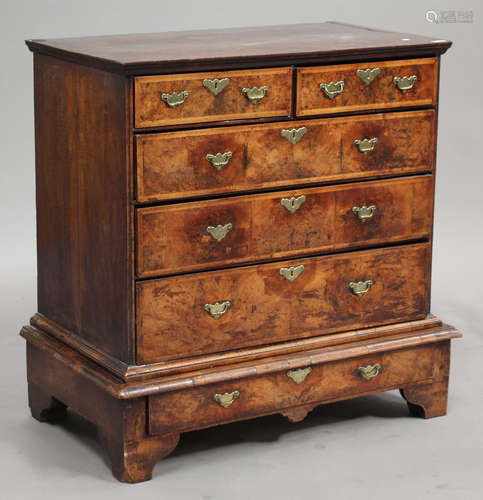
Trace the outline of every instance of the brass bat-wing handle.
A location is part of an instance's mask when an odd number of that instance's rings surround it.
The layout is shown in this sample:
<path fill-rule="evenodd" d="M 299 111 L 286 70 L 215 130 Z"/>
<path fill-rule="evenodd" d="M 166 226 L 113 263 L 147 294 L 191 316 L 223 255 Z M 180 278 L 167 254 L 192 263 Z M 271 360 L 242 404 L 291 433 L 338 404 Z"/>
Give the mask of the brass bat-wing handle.
<path fill-rule="evenodd" d="M 212 304 L 208 303 L 204 305 L 204 310 L 209 314 L 216 320 L 220 319 L 228 310 L 232 304 L 230 300 L 226 300 L 221 302 L 216 302 Z"/>
<path fill-rule="evenodd" d="M 242 94 L 246 96 L 249 101 L 254 104 L 258 104 L 259 101 L 265 97 L 269 90 L 269 86 L 263 85 L 265 86 L 248 88 L 245 87 L 241 89 Z"/>
<path fill-rule="evenodd" d="M 228 408 L 232 405 L 234 401 L 240 397 L 240 391 L 238 390 L 234 390 L 234 391 L 221 394 L 217 393 L 213 396 L 214 401 L 224 408 Z"/>
<path fill-rule="evenodd" d="M 328 99 L 333 99 L 343 91 L 344 87 L 344 80 L 340 80 L 342 81 L 324 83 L 320 83 L 319 86 L 320 89 Z"/>
<path fill-rule="evenodd" d="M 182 91 L 178 93 L 177 92 L 169 93 L 161 93 L 161 100 L 165 102 L 168 106 L 173 108 L 178 106 L 182 104 L 187 98 L 189 95 L 189 91 L 185 90 Z"/>
<path fill-rule="evenodd" d="M 349 283 L 349 287 L 355 295 L 359 296 L 360 297 L 366 294 L 369 290 L 373 284 L 373 280 L 367 280 L 365 281 L 351 282 Z"/>
<path fill-rule="evenodd" d="M 377 363 L 378 364 L 363 366 L 359 367 L 357 371 L 359 375 L 360 376 L 366 380 L 369 381 L 371 380 L 379 374 L 381 373 L 382 368 L 381 364 Z"/>
<path fill-rule="evenodd" d="M 228 164 L 234 154 L 230 150 L 223 153 L 219 152 L 215 154 L 206 154 L 205 158 L 206 158 L 217 171 L 219 171 Z"/>
<path fill-rule="evenodd" d="M 352 207 L 352 211 L 358 218 L 361 222 L 365 222 L 372 218 L 374 215 L 377 209 L 376 205 L 372 205 L 368 206 L 363 205 L 362 207 L 356 206 Z"/>
<path fill-rule="evenodd" d="M 417 80 L 418 79 L 416 75 L 410 75 L 412 76 L 408 76 L 400 77 L 396 76 L 393 78 L 393 82 L 396 87 L 403 93 L 405 93 L 409 90 L 412 89 Z"/>

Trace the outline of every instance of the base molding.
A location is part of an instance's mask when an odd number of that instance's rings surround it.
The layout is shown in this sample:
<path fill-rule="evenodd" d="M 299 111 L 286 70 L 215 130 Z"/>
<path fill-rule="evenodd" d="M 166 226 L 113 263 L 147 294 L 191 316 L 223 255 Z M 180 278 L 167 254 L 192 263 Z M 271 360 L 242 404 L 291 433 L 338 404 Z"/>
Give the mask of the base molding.
<path fill-rule="evenodd" d="M 187 431 L 281 412 L 292 422 L 300 422 L 318 405 L 399 388 L 412 413 L 427 418 L 444 415 L 446 411 L 450 352 L 450 339 L 462 336 L 454 327 L 442 325 L 402 334 L 396 329 L 397 333 L 370 341 L 359 341 L 238 364 L 146 380 L 125 382 L 34 326 L 23 327 L 22 334 L 27 340 L 27 372 L 29 391 L 29 403 L 33 417 L 40 421 L 52 421 L 63 419 L 67 406 L 97 426 L 101 441 L 110 460 L 114 476 L 122 482 L 138 482 L 150 479 L 156 462 L 169 454 L 177 445 L 180 433 Z M 300 377 L 294 377 L 298 369 Z"/>
<path fill-rule="evenodd" d="M 325 335 L 245 349 L 234 350 L 226 353 L 200 356 L 145 365 L 134 365 L 121 361 L 98 349 L 84 340 L 74 333 L 66 329 L 37 312 L 30 320 L 30 325 L 70 347 L 123 381 L 141 380 L 163 376 L 170 376 L 195 370 L 201 370 L 211 367 L 218 367 L 276 356 L 347 344 L 358 341 L 367 341 L 392 335 L 403 334 L 440 327 L 443 322 L 437 317 L 429 315 L 425 318 L 411 321 Z"/>

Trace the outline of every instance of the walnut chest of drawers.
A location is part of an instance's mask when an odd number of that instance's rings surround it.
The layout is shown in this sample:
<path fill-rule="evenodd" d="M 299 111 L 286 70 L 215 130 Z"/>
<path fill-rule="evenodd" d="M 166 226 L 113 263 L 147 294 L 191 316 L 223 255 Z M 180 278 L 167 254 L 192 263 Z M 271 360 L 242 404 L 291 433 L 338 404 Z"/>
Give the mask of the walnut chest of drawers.
<path fill-rule="evenodd" d="M 334 23 L 259 28 L 27 41 L 34 54 L 35 121 L 38 246 L 38 311 L 21 333 L 27 341 L 29 402 L 33 417 L 41 421 L 61 418 L 68 406 L 97 425 L 116 477 L 123 482 L 149 480 L 155 463 L 174 449 L 181 432 L 276 413 L 298 422 L 319 404 L 400 388 L 412 414 L 431 417 L 445 414 L 449 371 L 450 340 L 461 334 L 429 313 L 439 59 L 451 42 Z"/>

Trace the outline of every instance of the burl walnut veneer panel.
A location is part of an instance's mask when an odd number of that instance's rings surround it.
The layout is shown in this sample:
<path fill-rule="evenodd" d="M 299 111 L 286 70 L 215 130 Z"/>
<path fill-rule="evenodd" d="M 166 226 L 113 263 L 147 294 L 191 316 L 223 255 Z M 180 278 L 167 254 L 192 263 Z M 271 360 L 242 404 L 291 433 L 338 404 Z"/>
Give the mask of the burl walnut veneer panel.
<path fill-rule="evenodd" d="M 382 108 L 394 108 L 412 106 L 435 105 L 437 100 L 438 76 L 438 60 L 433 58 L 415 60 L 382 62 L 369 64 L 359 64 L 301 68 L 297 70 L 297 116 L 318 115 L 341 112 L 369 110 L 376 110 Z M 343 90 L 333 98 L 326 97 L 319 87 L 320 83 L 340 82 L 344 83 Z M 358 69 L 372 69 L 378 67 L 381 71 L 370 84 L 366 85 L 357 74 Z M 393 82 L 395 78 L 416 77 L 410 89 L 402 91 Z"/>
<path fill-rule="evenodd" d="M 379 250 L 372 250 L 274 263 L 145 281 L 137 283 L 137 363 L 147 363 L 276 342 L 345 330 L 423 318 L 429 311 L 429 285 L 430 245 L 426 243 Z M 232 306 L 217 320 L 205 310 L 205 305 L 229 300 Z M 367 293 L 360 297 L 351 292 L 350 283 L 371 280 L 373 284 Z M 304 271 L 292 282 L 281 276 L 280 269 L 304 265 Z"/>
<path fill-rule="evenodd" d="M 135 126 L 139 128 L 177 124 L 194 123 L 245 118 L 276 117 L 287 117 L 291 116 L 292 98 L 292 68 L 278 68 L 267 70 L 226 72 L 222 74 L 216 73 L 196 73 L 176 75 L 136 77 L 134 85 Z M 216 96 L 203 85 L 204 79 L 229 78 L 229 83 Z M 251 102 L 242 92 L 243 88 L 263 87 L 267 87 L 266 93 L 258 102 Z M 160 99 L 164 93 L 171 94 L 183 92 L 188 93 L 181 105 L 171 107 Z"/>
<path fill-rule="evenodd" d="M 286 371 L 238 380 L 203 386 L 189 390 L 175 392 L 149 397 L 149 430 L 153 435 L 166 433 L 174 429 L 184 431 L 273 413 L 285 409 L 316 403 L 321 400 L 336 399 L 342 396 L 356 395 L 377 389 L 383 391 L 395 387 L 409 386 L 422 381 L 432 380 L 435 360 L 437 353 L 431 345 L 418 348 L 355 358 L 347 361 L 328 363 L 311 366 L 310 371 L 302 383 L 298 384 L 288 376 Z M 377 364 L 381 366 L 381 373 L 371 381 L 364 380 L 358 372 L 358 367 Z M 224 408 L 215 402 L 214 395 L 228 393 L 238 391 L 239 395 L 230 407 Z"/>
<path fill-rule="evenodd" d="M 262 194 L 215 200 L 142 208 L 137 211 L 137 272 L 140 277 L 156 276 L 265 260 L 271 260 L 330 251 L 428 238 L 431 233 L 433 176 L 416 177 Z M 220 242 L 207 232 L 207 228 L 231 224 L 231 229 Z M 359 219 L 352 207 L 375 206 L 375 213 L 368 219 Z M 290 212 L 281 202 L 306 197 L 295 213 Z"/>
<path fill-rule="evenodd" d="M 136 135 L 137 177 L 137 199 L 141 202 L 149 202 L 275 188 L 286 186 L 416 173 L 433 170 L 436 115 L 433 110 L 416 111 L 307 120 L 256 125 Z M 216 169 L 207 159 L 206 155 L 231 152 L 227 165 Z M 365 154 L 360 152 L 353 141 L 376 138 L 377 142 L 373 150 Z M 295 145 L 282 136 L 282 130 L 298 130 L 307 129 Z"/>

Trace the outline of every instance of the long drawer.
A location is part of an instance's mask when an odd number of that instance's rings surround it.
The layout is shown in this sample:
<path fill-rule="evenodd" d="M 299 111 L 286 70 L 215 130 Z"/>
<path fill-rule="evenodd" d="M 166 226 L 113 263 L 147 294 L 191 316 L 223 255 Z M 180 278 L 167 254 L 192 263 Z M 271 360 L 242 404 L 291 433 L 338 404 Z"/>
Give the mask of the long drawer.
<path fill-rule="evenodd" d="M 296 112 L 297 116 L 320 115 L 345 112 L 428 105 L 435 105 L 437 98 L 438 74 L 438 58 L 425 58 L 401 61 L 375 62 L 300 68 L 297 71 L 297 101 Z"/>
<path fill-rule="evenodd" d="M 285 409 L 304 405 L 313 406 L 320 402 L 391 389 L 432 380 L 434 366 L 438 358 L 438 350 L 431 346 L 421 346 L 416 348 L 379 353 L 347 360 L 313 365 L 270 374 L 261 374 L 249 378 L 206 385 L 187 390 L 164 393 L 149 398 L 149 430 L 152 435 L 175 430 L 183 431 L 273 413 L 284 413 Z"/>
<path fill-rule="evenodd" d="M 149 280 L 138 282 L 136 286 L 137 350 L 137 362 L 142 364 L 230 350 L 341 331 L 424 318 L 429 311 L 429 291 L 430 243 L 421 243 L 375 250 L 369 250 L 274 263 Z"/>
<path fill-rule="evenodd" d="M 292 68 L 274 68 L 268 69 L 233 71 L 212 73 L 193 73 L 170 75 L 136 77 L 134 84 L 135 127 L 139 128 L 249 118 L 274 117 L 287 117 L 291 116 L 292 96 Z"/>
<path fill-rule="evenodd" d="M 237 264 L 319 253 L 330 251 L 412 240 L 428 237 L 432 226 L 433 177 L 429 175 L 413 177 L 245 196 L 221 200 L 215 200 L 142 208 L 137 210 L 137 271 L 139 277 L 158 276 Z"/>
<path fill-rule="evenodd" d="M 148 202 L 273 188 L 285 186 L 415 173 L 432 170 L 434 158 L 435 114 L 433 110 L 418 111 L 296 121 L 247 126 L 240 126 L 140 135 L 136 136 L 137 166 L 137 199 L 141 202 Z"/>

